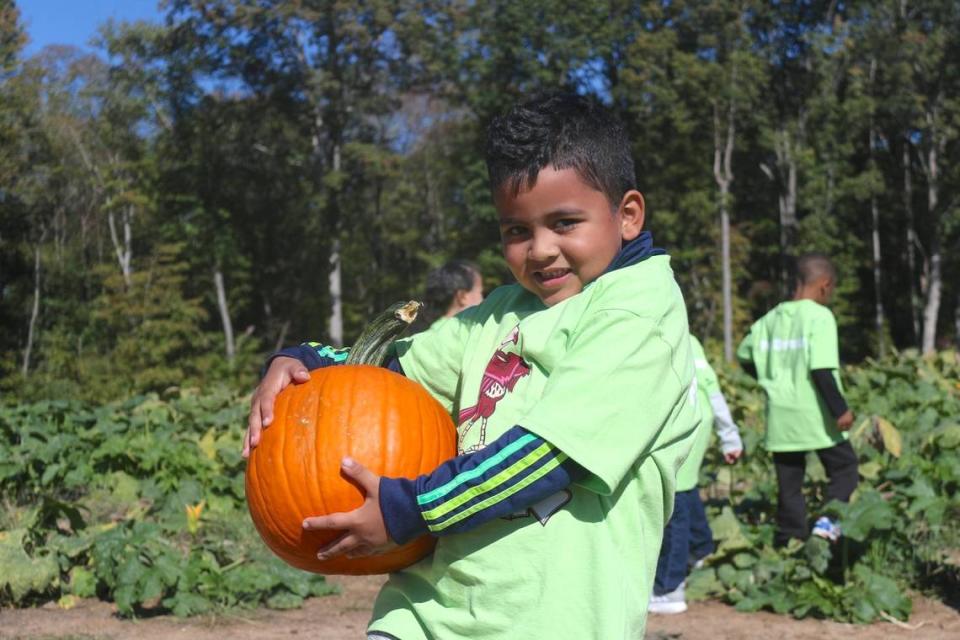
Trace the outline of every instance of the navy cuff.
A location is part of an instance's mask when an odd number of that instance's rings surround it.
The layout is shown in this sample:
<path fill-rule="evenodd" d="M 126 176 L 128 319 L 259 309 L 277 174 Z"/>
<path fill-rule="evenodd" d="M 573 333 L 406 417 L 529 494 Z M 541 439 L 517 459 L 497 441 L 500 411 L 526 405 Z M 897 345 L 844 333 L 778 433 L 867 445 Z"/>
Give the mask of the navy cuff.
<path fill-rule="evenodd" d="M 287 347 L 269 356 L 261 370 L 261 378 L 265 375 L 271 364 L 276 358 L 283 357 L 290 357 L 298 360 L 310 371 L 327 365 L 321 357 L 317 354 L 316 350 L 305 345 L 296 345 L 298 346 Z"/>
<path fill-rule="evenodd" d="M 398 544 L 405 544 L 429 532 L 418 505 L 415 481 L 403 478 L 393 478 L 381 477 L 379 489 L 379 499 L 382 516 L 388 533 L 391 539 Z"/>

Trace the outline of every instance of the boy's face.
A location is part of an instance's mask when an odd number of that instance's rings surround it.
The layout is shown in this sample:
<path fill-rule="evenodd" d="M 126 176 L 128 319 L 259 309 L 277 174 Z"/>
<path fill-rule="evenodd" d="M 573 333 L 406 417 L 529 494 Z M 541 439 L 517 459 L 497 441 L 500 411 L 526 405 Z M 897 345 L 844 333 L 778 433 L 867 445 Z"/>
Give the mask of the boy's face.
<path fill-rule="evenodd" d="M 603 273 L 620 249 L 623 242 L 636 238 L 642 229 L 644 218 L 643 196 L 637 191 L 627 191 L 616 212 L 612 212 L 606 196 L 582 180 L 573 168 L 557 170 L 549 166 L 539 172 L 535 186 L 514 196 L 505 189 L 501 189 L 493 196 L 499 215 L 503 254 L 519 285 L 538 296 L 548 306 L 552 306 L 576 294 Z"/>

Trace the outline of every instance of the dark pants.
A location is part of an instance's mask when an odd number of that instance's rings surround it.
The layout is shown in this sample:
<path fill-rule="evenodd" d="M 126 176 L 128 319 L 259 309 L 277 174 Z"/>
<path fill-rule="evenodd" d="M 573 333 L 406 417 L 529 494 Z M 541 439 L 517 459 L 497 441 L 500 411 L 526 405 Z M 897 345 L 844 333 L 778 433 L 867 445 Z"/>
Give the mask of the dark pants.
<path fill-rule="evenodd" d="M 774 541 L 778 545 L 785 545 L 792 537 L 804 540 L 810 535 L 810 526 L 807 520 L 805 499 L 802 491 L 805 472 L 806 456 L 808 452 L 774 452 L 773 456 L 778 482 L 777 530 Z M 857 456 L 849 442 L 845 441 L 830 448 L 815 450 L 828 476 L 828 484 L 825 497 L 827 502 L 834 499 L 847 503 L 859 480 Z"/>
<path fill-rule="evenodd" d="M 698 488 L 676 493 L 674 511 L 664 530 L 663 540 L 658 560 L 654 585 L 654 594 L 661 595 L 674 591 L 686 579 L 689 559 L 697 560 L 713 552 L 714 543 Z"/>

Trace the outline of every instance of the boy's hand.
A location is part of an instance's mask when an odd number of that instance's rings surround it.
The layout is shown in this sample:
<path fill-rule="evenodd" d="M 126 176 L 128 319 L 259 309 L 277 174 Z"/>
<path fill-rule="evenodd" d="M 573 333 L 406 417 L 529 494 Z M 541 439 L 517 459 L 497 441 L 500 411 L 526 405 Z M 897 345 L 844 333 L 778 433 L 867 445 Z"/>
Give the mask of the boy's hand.
<path fill-rule="evenodd" d="M 854 417 L 851 411 L 847 410 L 844 414 L 837 418 L 836 422 L 837 426 L 841 431 L 845 431 L 849 429 L 852 425 L 854 421 Z"/>
<path fill-rule="evenodd" d="M 266 373 L 253 394 L 250 413 L 248 419 L 248 428 L 244 439 L 242 456 L 246 458 L 250 456 L 250 451 L 259 444 L 262 429 L 270 425 L 273 419 L 274 401 L 279 392 L 292 383 L 303 383 L 310 379 L 310 375 L 306 368 L 298 359 L 282 356 L 274 359 L 271 363 Z"/>
<path fill-rule="evenodd" d="M 326 560 L 342 555 L 352 558 L 378 554 L 394 546 L 389 537 L 380 508 L 379 499 L 380 476 L 368 470 L 364 466 L 350 458 L 344 458 L 341 464 L 341 468 L 345 475 L 356 483 L 367 494 L 363 506 L 348 513 L 339 513 L 316 517 L 306 518 L 303 523 L 303 528 L 309 530 L 344 530 L 343 535 L 333 542 L 320 549 L 317 556 L 321 560 Z"/>
<path fill-rule="evenodd" d="M 742 450 L 732 450 L 734 451 L 725 452 L 723 455 L 724 461 L 728 464 L 734 464 L 742 455 Z"/>

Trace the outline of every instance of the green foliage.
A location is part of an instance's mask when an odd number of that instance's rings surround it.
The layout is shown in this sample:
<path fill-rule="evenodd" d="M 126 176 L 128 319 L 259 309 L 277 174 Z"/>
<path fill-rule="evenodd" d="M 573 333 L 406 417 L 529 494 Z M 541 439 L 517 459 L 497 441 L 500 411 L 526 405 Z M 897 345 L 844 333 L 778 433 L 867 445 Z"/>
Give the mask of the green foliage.
<path fill-rule="evenodd" d="M 960 363 L 955 352 L 943 352 L 924 359 L 905 352 L 844 370 L 846 393 L 853 409 L 865 417 L 850 436 L 860 459 L 861 483 L 849 504 L 822 504 L 825 476 L 818 466 L 812 468 L 807 508 L 839 517 L 844 535 L 836 546 L 816 537 L 775 550 L 772 543 L 776 489 L 769 459 L 760 442 L 762 406 L 758 392 L 737 371 L 721 370 L 725 393 L 742 428 L 748 454 L 741 467 L 726 468 L 713 451 L 704 476 L 713 478 L 715 498 L 711 523 L 718 546 L 705 569 L 692 573 L 687 591 L 691 598 L 717 596 L 744 611 L 766 609 L 799 617 L 810 616 L 865 623 L 888 615 L 905 621 L 912 608 L 906 589 L 929 589 L 938 583 L 959 585 L 960 536 L 953 525 L 960 516 L 960 385 Z M 724 477 L 735 471 L 737 481 Z"/>
<path fill-rule="evenodd" d="M 122 616 L 148 611 L 168 611 L 178 615 L 190 615 L 233 607 L 295 607 L 305 598 L 330 592 L 322 577 L 290 568 L 268 552 L 255 532 L 245 505 L 239 431 L 247 404 L 234 394 L 223 392 L 204 394 L 182 390 L 163 401 L 155 394 L 101 406 L 62 401 L 0 406 L 0 492 L 6 497 L 0 512 L 0 603 L 21 605 L 68 596 L 85 597 L 98 596 L 115 601 Z"/>

